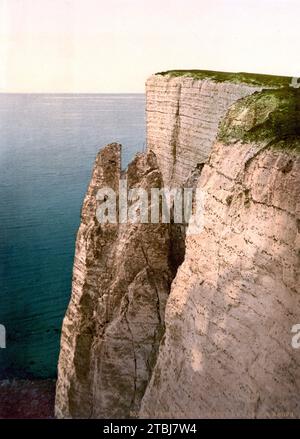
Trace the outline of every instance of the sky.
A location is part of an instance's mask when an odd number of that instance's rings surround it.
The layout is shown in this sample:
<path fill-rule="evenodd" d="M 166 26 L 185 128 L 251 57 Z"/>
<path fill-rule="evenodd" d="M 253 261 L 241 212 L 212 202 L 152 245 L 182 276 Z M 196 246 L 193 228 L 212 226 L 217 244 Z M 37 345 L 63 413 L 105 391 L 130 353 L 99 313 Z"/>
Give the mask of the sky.
<path fill-rule="evenodd" d="M 300 52 L 299 48 L 300 34 L 300 0 L 101 0 L 0 0 L 0 92 L 47 92 L 102 93 L 143 92 L 146 79 L 155 72 L 173 69 L 198 69 L 228 71 L 242 71 L 293 76 L 300 76 Z"/>

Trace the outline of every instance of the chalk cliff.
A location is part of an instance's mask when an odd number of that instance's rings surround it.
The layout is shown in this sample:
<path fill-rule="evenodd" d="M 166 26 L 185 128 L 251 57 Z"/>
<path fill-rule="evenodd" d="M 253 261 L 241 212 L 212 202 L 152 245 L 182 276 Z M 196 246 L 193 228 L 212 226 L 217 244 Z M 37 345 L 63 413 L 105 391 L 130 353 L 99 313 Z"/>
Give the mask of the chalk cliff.
<path fill-rule="evenodd" d="M 291 78 L 287 78 L 265 75 L 255 75 L 244 73 L 233 74 L 224 72 L 198 71 L 171 71 L 153 75 L 146 81 L 147 143 L 147 147 L 155 153 L 164 179 L 164 184 L 176 186 L 184 184 L 191 171 L 197 164 L 207 161 L 211 150 L 212 144 L 216 137 L 219 123 L 231 104 L 237 100 L 264 88 L 272 88 L 290 84 Z"/>
<path fill-rule="evenodd" d="M 140 416 L 175 418 L 213 418 L 300 417 L 300 354 L 291 344 L 291 327 L 299 321 L 300 309 L 300 127 L 300 94 L 294 91 L 263 93 L 246 98 L 232 107 L 221 127 L 219 137 L 198 181 L 198 186 L 206 194 L 203 231 L 195 236 L 187 234 L 185 259 L 173 283 L 166 310 L 166 330 L 152 378 L 144 396 Z"/>
<path fill-rule="evenodd" d="M 277 417 L 279 412 L 300 416 L 300 408 L 297 390 L 300 386 L 299 353 L 291 347 L 291 328 L 300 312 L 299 279 L 300 220 L 299 179 L 299 91 L 285 87 L 291 79 L 241 74 L 237 75 L 198 71 L 185 74 L 179 71 L 156 75 L 147 80 L 147 153 L 138 155 L 124 173 L 120 164 L 121 145 L 110 144 L 98 154 L 89 188 L 83 204 L 81 222 L 77 237 L 71 300 L 63 323 L 56 398 L 56 416 L 61 417 L 227 417 Z M 185 225 L 163 224 L 99 224 L 96 218 L 98 188 L 109 186 L 118 192 L 119 178 L 127 179 L 129 187 L 151 188 L 165 185 L 196 186 L 205 194 L 204 227 L 199 234 L 185 236 Z"/>
<path fill-rule="evenodd" d="M 100 224 L 95 216 L 100 202 L 96 198 L 99 188 L 108 187 L 119 193 L 119 179 L 127 180 L 128 188 L 137 188 L 160 187 L 162 183 L 154 154 L 139 154 L 129 166 L 126 174 L 121 173 L 121 144 L 111 144 L 102 149 L 97 157 L 91 181 L 83 204 L 80 227 L 77 235 L 71 300 L 64 320 L 61 341 L 56 398 L 56 416 L 61 417 L 99 418 L 110 417 L 114 418 L 136 416 L 143 395 L 154 365 L 160 340 L 164 330 L 164 312 L 171 281 L 174 276 L 170 260 L 170 237 L 168 224 L 120 224 L 116 223 Z"/>
<path fill-rule="evenodd" d="M 259 87 L 242 83 L 238 84 L 227 82 L 218 83 L 207 79 L 196 80 L 190 77 L 167 77 L 160 75 L 152 75 L 146 83 L 147 97 L 146 105 L 147 119 L 147 147 L 155 153 L 163 176 L 165 185 L 176 186 L 184 184 L 192 169 L 199 163 L 203 163 L 208 159 L 212 145 L 217 133 L 218 125 L 230 105 L 237 100 L 260 89 Z"/>

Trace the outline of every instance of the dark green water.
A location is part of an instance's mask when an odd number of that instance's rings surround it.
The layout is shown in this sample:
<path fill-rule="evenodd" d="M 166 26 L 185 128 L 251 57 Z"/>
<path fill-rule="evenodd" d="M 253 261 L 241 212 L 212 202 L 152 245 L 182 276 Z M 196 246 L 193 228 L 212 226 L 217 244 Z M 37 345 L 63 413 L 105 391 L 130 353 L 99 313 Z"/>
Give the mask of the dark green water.
<path fill-rule="evenodd" d="M 61 323 L 70 296 L 72 267 L 76 232 L 78 227 L 81 204 L 89 181 L 95 156 L 100 147 L 115 140 L 123 144 L 123 165 L 126 166 L 136 152 L 142 149 L 145 141 L 144 95 L 13 95 L 0 94 L 0 324 L 5 325 L 7 333 L 7 349 L 0 349 L 0 378 L 18 376 L 55 377 L 58 354 Z"/>

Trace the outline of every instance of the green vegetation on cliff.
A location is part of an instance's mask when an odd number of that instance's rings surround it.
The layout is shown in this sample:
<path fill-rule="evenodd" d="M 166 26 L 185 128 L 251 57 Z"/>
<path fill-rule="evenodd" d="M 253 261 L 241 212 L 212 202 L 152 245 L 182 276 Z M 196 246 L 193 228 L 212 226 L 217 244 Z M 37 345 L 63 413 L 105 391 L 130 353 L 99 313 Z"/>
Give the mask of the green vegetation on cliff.
<path fill-rule="evenodd" d="M 300 149 L 300 89 L 287 87 L 283 88 L 270 90 L 266 89 L 241 99 L 231 106 L 226 115 L 220 124 L 218 138 L 227 144 L 236 141 L 248 142 L 257 141 L 267 141 L 280 147 Z"/>
<path fill-rule="evenodd" d="M 291 83 L 292 77 L 269 75 L 262 74 L 244 73 L 242 72 L 238 73 L 224 72 L 204 70 L 172 70 L 158 73 L 155 74 L 170 77 L 189 77 L 200 80 L 207 79 L 212 80 L 216 82 L 221 82 L 244 83 L 254 86 L 271 87 L 282 87 L 287 86 Z"/>

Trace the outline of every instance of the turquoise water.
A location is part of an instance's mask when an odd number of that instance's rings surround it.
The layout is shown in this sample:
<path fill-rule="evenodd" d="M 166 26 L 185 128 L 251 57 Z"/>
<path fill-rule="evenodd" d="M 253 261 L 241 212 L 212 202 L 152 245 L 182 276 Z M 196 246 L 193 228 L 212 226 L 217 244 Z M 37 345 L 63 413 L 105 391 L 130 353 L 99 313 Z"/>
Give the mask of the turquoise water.
<path fill-rule="evenodd" d="M 5 325 L 7 333 L 7 349 L 0 349 L 0 377 L 18 376 L 55 377 L 58 354 L 61 323 L 70 297 L 72 267 L 76 232 L 79 224 L 80 209 L 90 177 L 95 156 L 100 147 L 115 140 L 123 144 L 123 165 L 126 166 L 136 152 L 143 149 L 145 140 L 144 95 L 34 95 L 0 94 L 0 324 Z"/>

